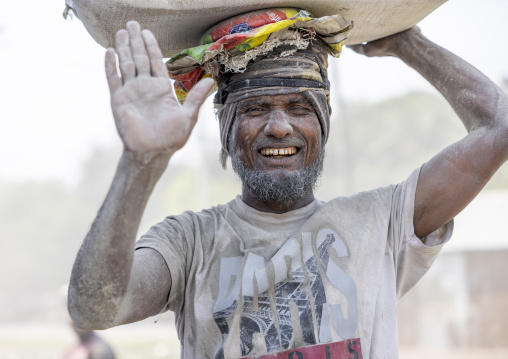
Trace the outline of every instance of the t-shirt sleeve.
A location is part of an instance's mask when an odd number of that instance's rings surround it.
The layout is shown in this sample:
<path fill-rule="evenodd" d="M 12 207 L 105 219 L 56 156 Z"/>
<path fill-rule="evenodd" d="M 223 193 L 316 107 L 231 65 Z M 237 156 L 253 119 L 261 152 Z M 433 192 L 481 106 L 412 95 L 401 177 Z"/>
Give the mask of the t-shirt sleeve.
<path fill-rule="evenodd" d="M 406 293 L 421 279 L 431 266 L 444 245 L 448 242 L 451 237 L 453 230 L 453 220 L 429 235 L 433 237 L 429 243 L 435 243 L 438 245 L 430 246 L 424 244 L 425 239 L 420 239 L 415 235 L 413 222 L 415 202 L 415 195 L 420 169 L 416 169 L 407 180 L 394 187 L 390 225 L 390 240 L 393 241 L 393 253 L 396 271 L 396 282 L 397 298 L 401 298 Z"/>
<path fill-rule="evenodd" d="M 177 312 L 182 309 L 184 298 L 188 252 L 192 246 L 193 236 L 193 223 L 190 215 L 186 213 L 176 216 L 171 216 L 166 218 L 161 222 L 155 225 L 136 242 L 135 249 L 146 248 L 150 248 L 156 250 L 164 259 L 169 269 L 172 283 L 168 299 L 165 305 L 159 313 L 169 310 Z"/>

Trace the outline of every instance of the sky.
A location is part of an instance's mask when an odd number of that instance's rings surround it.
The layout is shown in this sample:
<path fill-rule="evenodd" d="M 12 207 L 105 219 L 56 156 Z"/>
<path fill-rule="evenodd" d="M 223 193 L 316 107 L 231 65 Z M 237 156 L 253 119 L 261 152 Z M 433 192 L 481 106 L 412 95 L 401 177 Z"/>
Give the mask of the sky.
<path fill-rule="evenodd" d="M 78 19 L 64 21 L 62 16 L 64 1 L 27 1 L 0 1 L 0 181 L 57 180 L 71 186 L 78 181 L 82 164 L 97 146 L 119 146 L 119 141 L 109 107 L 109 96 L 103 70 L 104 49 L 90 37 Z M 498 83 L 508 76 L 508 49 L 506 45 L 508 1 L 504 0 L 449 0 L 420 24 L 423 32 L 431 39 L 469 61 Z M 378 101 L 410 90 L 434 90 L 412 70 L 406 67 L 398 59 L 367 59 L 346 49 L 339 61 L 335 61 L 333 78 L 340 79 L 340 91 L 345 100 L 357 100 Z M 187 146 L 175 157 L 175 161 L 187 161 L 199 163 L 199 143 L 201 139 L 215 136 L 218 146 L 217 125 L 212 116 L 211 102 L 207 101 L 198 125 Z"/>

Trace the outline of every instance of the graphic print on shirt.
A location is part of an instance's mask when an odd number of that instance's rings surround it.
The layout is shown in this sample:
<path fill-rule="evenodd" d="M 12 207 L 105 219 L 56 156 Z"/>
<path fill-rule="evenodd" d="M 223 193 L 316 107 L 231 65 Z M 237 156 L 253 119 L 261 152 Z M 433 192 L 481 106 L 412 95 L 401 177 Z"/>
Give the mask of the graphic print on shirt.
<path fill-rule="evenodd" d="M 343 340 L 353 338 L 357 328 L 358 308 L 355 282 L 347 274 L 330 259 L 330 249 L 333 248 L 338 257 L 347 257 L 348 253 L 342 239 L 334 231 L 325 228 L 319 231 L 315 239 L 317 254 L 317 259 L 312 249 L 312 234 L 307 232 L 302 233 L 302 243 L 291 237 L 272 258 L 270 262 L 274 270 L 275 284 L 270 288 L 265 261 L 263 257 L 249 252 L 246 258 L 240 257 L 223 258 L 221 262 L 218 299 L 214 307 L 214 319 L 222 333 L 224 346 L 230 334 L 231 319 L 236 311 L 241 310 L 240 325 L 240 352 L 242 356 L 252 354 L 255 344 L 255 336 L 264 338 L 267 353 L 277 352 L 293 348 L 295 344 L 294 322 L 298 323 L 301 334 L 301 347 L 331 342 L 331 325 Z M 332 285 L 346 297 L 348 305 L 346 320 L 340 304 L 327 305 L 326 295 L 319 265 Z M 216 354 L 215 359 L 224 358 L 223 348 Z"/>

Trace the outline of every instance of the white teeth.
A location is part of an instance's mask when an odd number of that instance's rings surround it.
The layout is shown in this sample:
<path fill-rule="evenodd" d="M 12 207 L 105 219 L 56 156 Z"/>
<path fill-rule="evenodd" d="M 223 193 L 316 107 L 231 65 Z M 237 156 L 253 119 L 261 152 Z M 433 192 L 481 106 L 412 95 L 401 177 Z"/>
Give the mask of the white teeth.
<path fill-rule="evenodd" d="M 295 147 L 291 147 L 287 148 L 278 148 L 280 149 L 274 148 L 264 148 L 260 150 L 260 154 L 264 156 L 284 156 L 296 154 L 297 150 Z"/>

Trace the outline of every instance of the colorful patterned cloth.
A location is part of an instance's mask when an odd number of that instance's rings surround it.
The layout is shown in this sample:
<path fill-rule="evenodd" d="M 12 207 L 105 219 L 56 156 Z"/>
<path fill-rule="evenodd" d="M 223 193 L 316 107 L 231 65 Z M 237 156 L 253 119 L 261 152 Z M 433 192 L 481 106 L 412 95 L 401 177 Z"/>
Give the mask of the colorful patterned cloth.
<path fill-rule="evenodd" d="M 235 17 L 218 24 L 205 33 L 202 38 L 199 46 L 182 51 L 167 61 L 168 70 L 171 78 L 175 80 L 175 92 L 181 104 L 190 90 L 199 80 L 205 77 L 211 77 L 216 78 L 225 72 L 244 72 L 248 62 L 260 55 L 266 54 L 278 46 L 291 44 L 300 49 L 305 49 L 312 38 L 319 38 L 327 44 L 329 53 L 335 57 L 339 56 L 344 42 L 352 28 L 352 24 L 339 15 L 328 16 L 316 19 L 311 16 L 307 11 L 288 8 L 279 8 L 251 12 Z M 291 56 L 290 52 L 281 56 Z"/>

